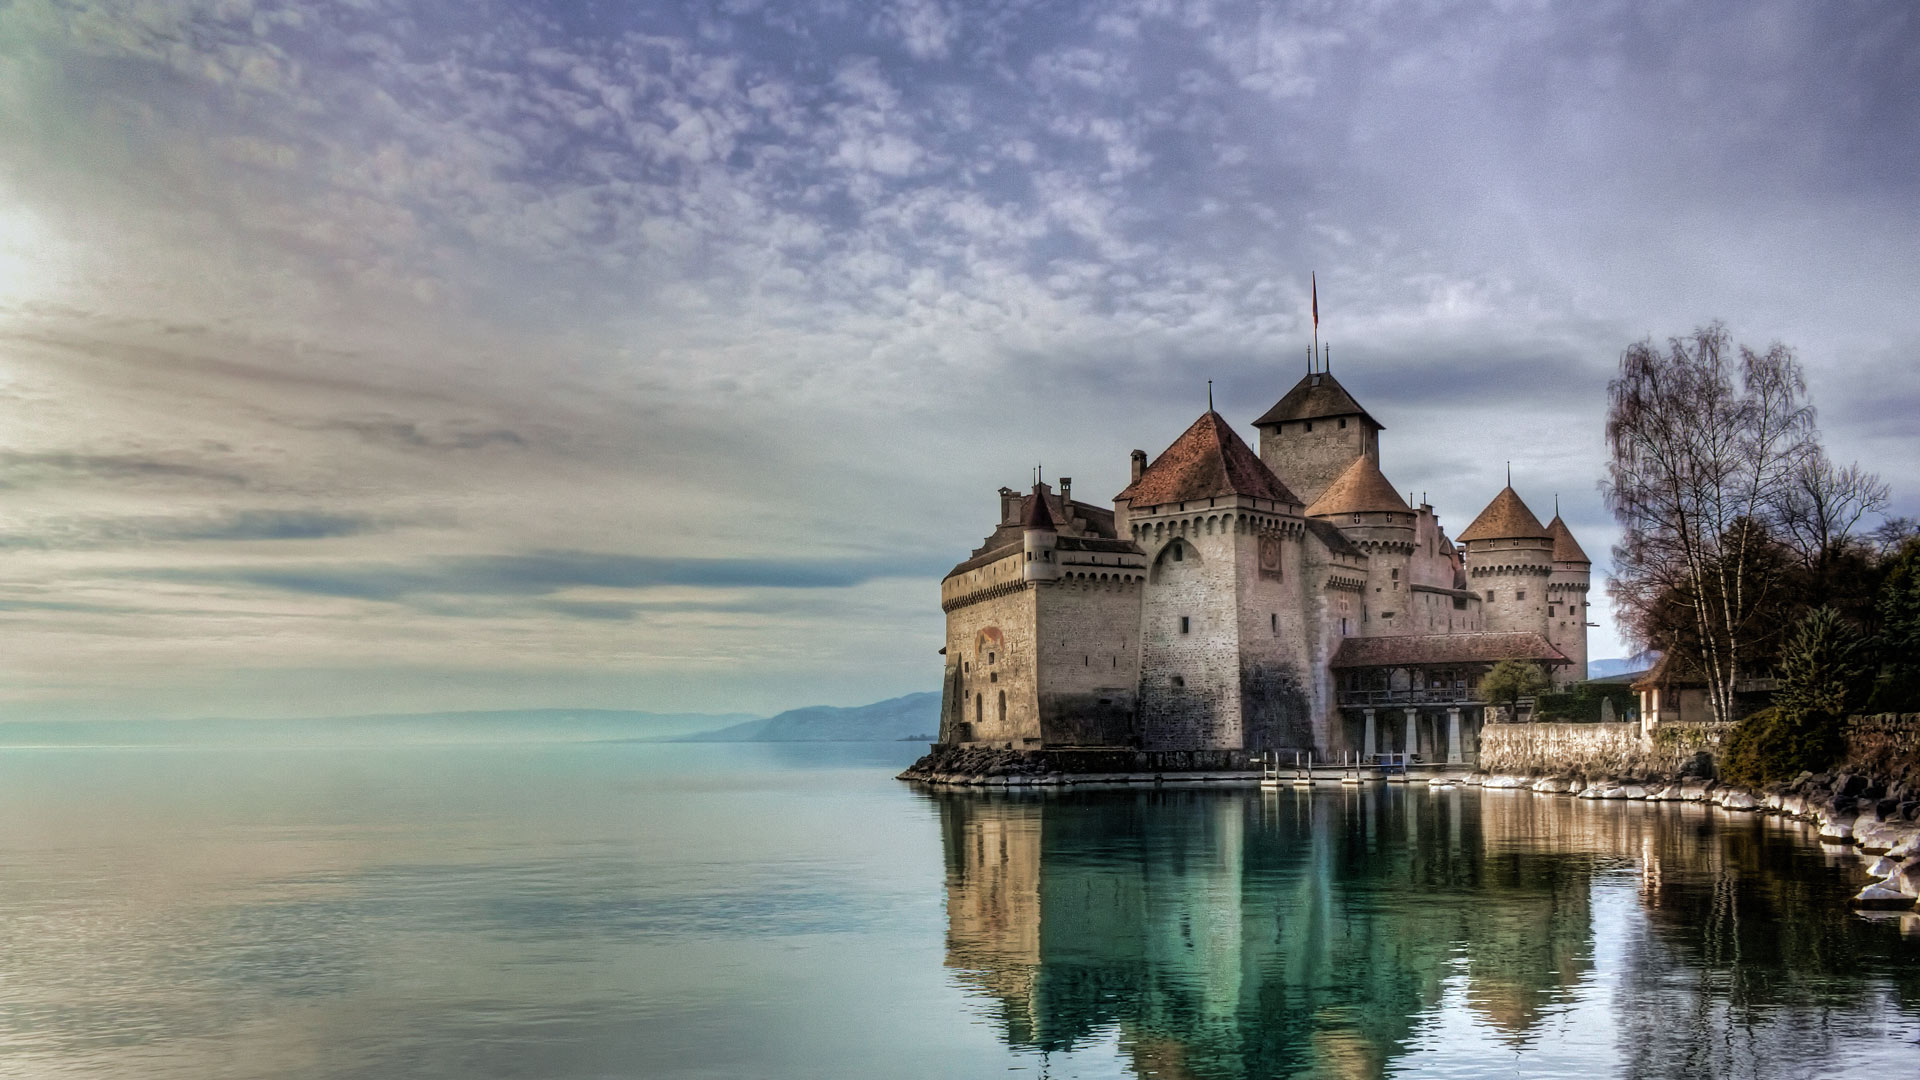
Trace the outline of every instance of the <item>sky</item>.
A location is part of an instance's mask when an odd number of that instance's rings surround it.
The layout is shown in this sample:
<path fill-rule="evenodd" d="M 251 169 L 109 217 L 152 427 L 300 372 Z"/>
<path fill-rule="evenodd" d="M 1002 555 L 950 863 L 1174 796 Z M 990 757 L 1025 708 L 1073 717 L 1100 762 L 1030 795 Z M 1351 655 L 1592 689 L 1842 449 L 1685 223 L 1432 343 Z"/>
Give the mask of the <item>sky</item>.
<path fill-rule="evenodd" d="M 813 703 L 854 704 L 938 686 L 938 579 L 994 525 L 997 487 L 1025 483 L 1035 462 L 1100 503 L 1124 486 L 1130 449 L 1159 452 L 1215 399 L 1242 434 L 1305 370 L 1312 273 L 1334 373 L 1383 424 L 1382 467 L 1398 488 L 1428 497 L 1456 535 L 1512 474 L 1541 518 L 1558 505 L 1596 563 L 1594 657 L 1624 655 L 1601 586 L 1614 529 L 1600 498 L 1606 384 L 1627 344 L 1724 319 L 1736 341 L 1798 350 L 1832 457 L 1877 469 L 1893 485 L 1895 513 L 1920 514 L 1920 303 L 1920 15 L 1907 3 L 1220 3 L 1178 0 L 606 3 L 8 0 L 0 12 L 0 717 L 301 716 L 537 706 L 764 712 Z"/>

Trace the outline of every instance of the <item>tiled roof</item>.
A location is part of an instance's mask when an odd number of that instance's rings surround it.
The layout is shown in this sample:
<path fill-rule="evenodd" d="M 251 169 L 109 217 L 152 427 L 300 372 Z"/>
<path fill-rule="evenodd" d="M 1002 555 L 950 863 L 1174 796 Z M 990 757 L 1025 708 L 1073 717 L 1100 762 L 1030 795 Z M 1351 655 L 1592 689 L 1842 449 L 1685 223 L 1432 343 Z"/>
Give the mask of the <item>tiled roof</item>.
<path fill-rule="evenodd" d="M 1552 557 L 1555 562 L 1577 562 L 1590 564 L 1591 560 L 1587 557 L 1560 516 L 1556 515 L 1546 527 L 1554 542 Z"/>
<path fill-rule="evenodd" d="M 1364 557 L 1364 553 L 1345 536 L 1339 529 L 1328 522 L 1310 518 L 1305 521 L 1306 529 L 1312 533 L 1333 553 L 1353 557 Z"/>
<path fill-rule="evenodd" d="M 1503 489 L 1458 537 L 1461 542 L 1491 539 L 1518 539 L 1522 538 L 1551 539 L 1546 529 L 1531 512 L 1513 489 L 1509 486 Z"/>
<path fill-rule="evenodd" d="M 1014 542 L 987 549 L 956 565 L 944 577 L 949 578 L 999 561 L 1003 559 L 1021 554 L 1025 548 L 1023 542 L 1017 539 Z"/>
<path fill-rule="evenodd" d="M 1343 640 L 1330 666 L 1336 668 L 1415 666 L 1455 663 L 1491 663 L 1506 659 L 1542 661 L 1553 665 L 1571 662 L 1539 634 L 1524 632 L 1485 632 L 1377 637 L 1351 637 Z"/>
<path fill-rule="evenodd" d="M 1027 502 L 1022 523 L 1023 529 L 1037 529 L 1049 531 L 1057 531 L 1056 524 L 1040 485 L 1036 483 Z"/>
<path fill-rule="evenodd" d="M 1114 498 L 1130 500 L 1133 506 L 1161 505 L 1235 494 L 1277 502 L 1298 504 L 1299 500 L 1217 412 L 1208 411 L 1150 464 L 1141 476 Z"/>
<path fill-rule="evenodd" d="M 1359 414 L 1377 429 L 1384 428 L 1365 411 L 1329 372 L 1318 372 L 1307 375 L 1253 424 L 1257 427 L 1284 422 Z"/>
<path fill-rule="evenodd" d="M 1304 512 L 1311 517 L 1321 517 L 1360 512 L 1412 512 L 1382 473 L 1373 459 L 1363 454 L 1347 467 Z"/>

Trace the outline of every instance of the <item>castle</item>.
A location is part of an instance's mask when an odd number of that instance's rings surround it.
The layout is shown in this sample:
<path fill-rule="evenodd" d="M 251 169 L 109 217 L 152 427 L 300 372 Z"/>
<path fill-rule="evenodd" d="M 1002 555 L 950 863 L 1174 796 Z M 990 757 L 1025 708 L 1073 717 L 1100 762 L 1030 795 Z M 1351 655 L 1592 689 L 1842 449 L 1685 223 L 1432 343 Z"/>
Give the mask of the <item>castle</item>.
<path fill-rule="evenodd" d="M 1074 500 L 1069 478 L 1022 493 L 1002 487 L 998 526 L 941 584 L 947 626 L 940 740 L 943 745 L 1033 750 L 1121 748 L 1149 751 L 1313 751 L 1318 757 L 1407 753 L 1429 762 L 1471 760 L 1486 707 L 1472 692 L 1482 672 L 1501 659 L 1544 664 L 1558 689 L 1585 678 L 1590 561 L 1558 514 L 1544 526 L 1509 483 L 1453 541 L 1429 504 L 1410 505 L 1380 471 L 1380 425 L 1326 369 L 1305 376 L 1257 421 L 1258 454 L 1211 408 L 1156 458 L 1132 451 L 1131 482 L 1106 508 Z"/>

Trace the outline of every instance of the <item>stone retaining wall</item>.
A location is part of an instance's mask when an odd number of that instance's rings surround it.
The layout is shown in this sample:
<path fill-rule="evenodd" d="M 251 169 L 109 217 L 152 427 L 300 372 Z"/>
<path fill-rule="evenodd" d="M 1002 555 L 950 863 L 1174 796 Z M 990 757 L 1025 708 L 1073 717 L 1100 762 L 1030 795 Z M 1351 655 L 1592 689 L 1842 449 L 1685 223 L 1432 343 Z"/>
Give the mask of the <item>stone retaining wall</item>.
<path fill-rule="evenodd" d="M 1668 776 L 1684 771 L 1702 751 L 1717 759 L 1726 726 L 1714 724 L 1664 724 L 1657 727 L 1651 740 L 1643 736 L 1638 722 L 1611 723 L 1541 723 L 1489 724 L 1481 730 L 1477 769 L 1491 774 L 1583 776 Z"/>
<path fill-rule="evenodd" d="M 1890 781 L 1902 781 L 1910 785 L 1920 784 L 1920 714 L 1882 714 L 1851 717 L 1845 730 L 1847 771 L 1864 773 Z"/>

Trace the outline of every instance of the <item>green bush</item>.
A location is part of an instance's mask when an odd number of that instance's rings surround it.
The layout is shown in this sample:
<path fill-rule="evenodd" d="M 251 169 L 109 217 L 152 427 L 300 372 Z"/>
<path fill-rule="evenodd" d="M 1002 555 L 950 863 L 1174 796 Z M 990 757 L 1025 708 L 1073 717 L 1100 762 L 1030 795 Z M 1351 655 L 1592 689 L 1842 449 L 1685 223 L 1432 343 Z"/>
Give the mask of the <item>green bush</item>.
<path fill-rule="evenodd" d="M 1838 757 L 1843 750 L 1839 719 L 1821 714 L 1793 716 L 1773 706 L 1754 712 L 1733 727 L 1724 744 L 1720 774 L 1731 782 L 1750 787 L 1789 780 L 1801 773 L 1825 771 Z"/>

